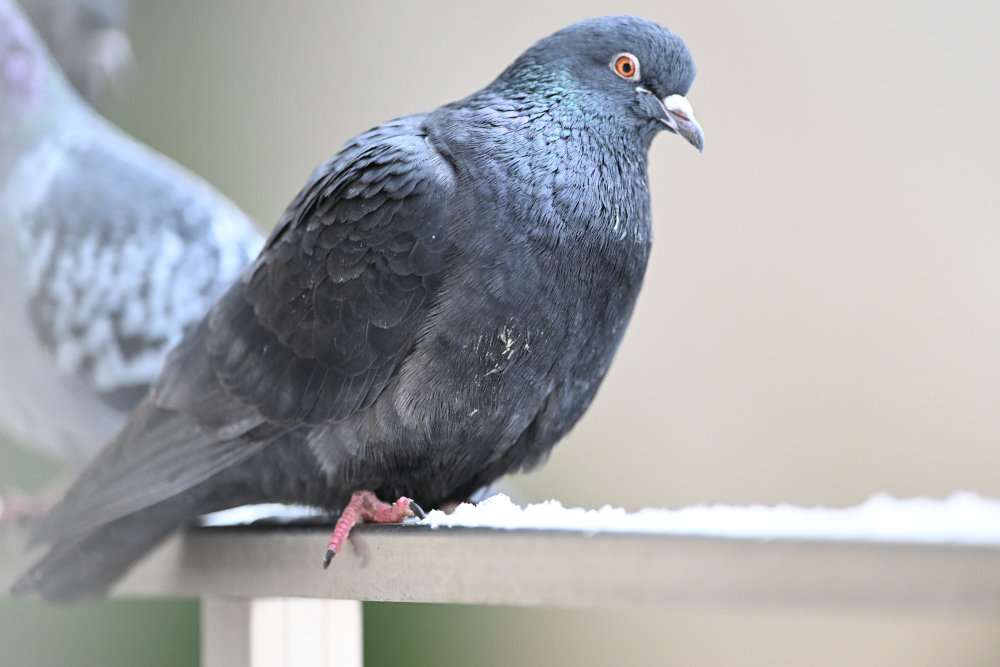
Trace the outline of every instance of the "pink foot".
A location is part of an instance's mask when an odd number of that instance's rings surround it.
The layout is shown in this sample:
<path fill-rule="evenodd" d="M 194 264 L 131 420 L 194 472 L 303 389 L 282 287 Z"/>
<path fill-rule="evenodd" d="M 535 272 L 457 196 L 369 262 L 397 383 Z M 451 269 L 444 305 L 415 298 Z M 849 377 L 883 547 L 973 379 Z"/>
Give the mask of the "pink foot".
<path fill-rule="evenodd" d="M 13 521 L 37 519 L 45 515 L 54 503 L 51 499 L 43 499 L 29 496 L 15 490 L 11 490 L 0 501 L 0 526 Z"/>
<path fill-rule="evenodd" d="M 333 533 L 330 539 L 324 561 L 324 570 L 328 567 L 334 556 L 339 553 L 351 530 L 359 519 L 374 523 L 399 523 L 409 517 L 425 518 L 425 512 L 412 500 L 402 496 L 393 505 L 380 501 L 371 491 L 356 491 L 337 522 Z"/>

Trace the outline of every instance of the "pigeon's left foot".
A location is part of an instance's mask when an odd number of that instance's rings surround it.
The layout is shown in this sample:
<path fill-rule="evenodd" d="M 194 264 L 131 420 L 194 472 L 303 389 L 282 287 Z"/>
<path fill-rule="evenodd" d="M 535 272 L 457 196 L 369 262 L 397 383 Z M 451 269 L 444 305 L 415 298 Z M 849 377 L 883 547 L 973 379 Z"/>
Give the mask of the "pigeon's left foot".
<path fill-rule="evenodd" d="M 14 521 L 39 519 L 47 513 L 54 503 L 50 498 L 37 498 L 26 495 L 18 491 L 9 491 L 4 497 L 0 498 L 0 526 Z"/>
<path fill-rule="evenodd" d="M 401 497 L 393 504 L 382 502 L 371 491 L 356 491 L 343 511 L 330 538 L 324 561 L 324 570 L 328 567 L 334 556 L 339 553 L 350 531 L 359 519 L 374 523 L 399 523 L 410 516 L 423 519 L 426 515 L 419 505 L 409 498 Z"/>

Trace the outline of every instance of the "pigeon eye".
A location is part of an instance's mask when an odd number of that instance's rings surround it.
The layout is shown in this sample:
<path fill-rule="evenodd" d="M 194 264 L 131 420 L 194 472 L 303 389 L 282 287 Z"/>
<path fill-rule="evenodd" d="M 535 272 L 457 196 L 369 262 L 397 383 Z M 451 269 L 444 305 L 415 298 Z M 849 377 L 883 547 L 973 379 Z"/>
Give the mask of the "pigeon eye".
<path fill-rule="evenodd" d="M 639 63 L 634 55 L 627 53 L 622 53 L 617 55 L 612 59 L 611 66 L 612 70 L 623 79 L 634 81 L 639 79 Z"/>

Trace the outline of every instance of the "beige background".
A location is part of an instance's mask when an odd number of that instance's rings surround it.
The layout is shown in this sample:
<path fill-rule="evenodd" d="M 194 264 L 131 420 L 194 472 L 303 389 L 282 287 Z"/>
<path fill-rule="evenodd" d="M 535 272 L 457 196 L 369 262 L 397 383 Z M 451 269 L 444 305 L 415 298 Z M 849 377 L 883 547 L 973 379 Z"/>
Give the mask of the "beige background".
<path fill-rule="evenodd" d="M 390 118 L 439 106 L 485 85 L 533 41 L 579 18 L 612 13 L 635 13 L 669 26 L 687 41 L 700 71 L 689 97 L 708 138 L 703 156 L 672 135 L 657 138 L 650 156 L 656 241 L 646 285 L 626 340 L 592 409 L 539 472 L 512 480 L 528 501 L 555 497 L 570 505 L 676 506 L 705 502 L 851 505 L 877 491 L 941 497 L 959 488 L 1000 496 L 1000 169 L 1000 46 L 1000 4 L 985 2 L 738 3 L 734 2 L 387 2 L 365 3 L 225 1 L 148 2 L 137 3 L 132 30 L 139 71 L 129 88 L 108 101 L 105 112 L 129 131 L 202 174 L 269 228 L 312 170 L 352 135 Z M 900 613 L 774 609 L 680 609 L 652 613 L 474 610 L 454 623 L 482 649 L 480 664 L 513 664 L 534 655 L 537 664 L 822 665 L 983 665 L 1000 663 L 1000 618 Z M 449 642 L 449 627 L 428 629 Z"/>

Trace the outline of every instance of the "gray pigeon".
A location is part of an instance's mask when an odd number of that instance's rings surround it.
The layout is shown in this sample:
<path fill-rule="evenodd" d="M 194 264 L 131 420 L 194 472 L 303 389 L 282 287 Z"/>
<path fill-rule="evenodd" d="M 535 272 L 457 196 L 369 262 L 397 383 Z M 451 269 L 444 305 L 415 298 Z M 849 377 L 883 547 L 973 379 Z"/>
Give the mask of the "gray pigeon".
<path fill-rule="evenodd" d="M 634 307 L 650 251 L 651 222 L 646 153 L 656 133 L 667 129 L 701 149 L 703 136 L 685 97 L 696 71 L 682 39 L 648 20 L 621 16 L 582 21 L 538 42 L 487 87 L 469 97 L 433 111 L 392 121 L 357 137 L 317 170 L 285 213 L 256 261 L 169 356 L 165 369 L 117 438 L 94 461 L 41 524 L 35 537 L 52 548 L 15 586 L 15 592 L 64 601 L 103 594 L 143 553 L 199 514 L 255 502 L 300 503 L 342 513 L 326 558 L 334 556 L 357 518 L 391 522 L 425 508 L 462 500 L 502 475 L 537 465 L 586 410 L 610 364 Z"/>
<path fill-rule="evenodd" d="M 10 0 L 0 0 L 0 313 L 0 430 L 65 462 L 78 464 L 88 460 L 119 432 L 131 407 L 141 398 L 160 372 L 166 353 L 200 319 L 257 254 L 264 240 L 236 207 L 196 176 L 124 134 L 93 111 L 68 85 L 18 7 Z"/>

